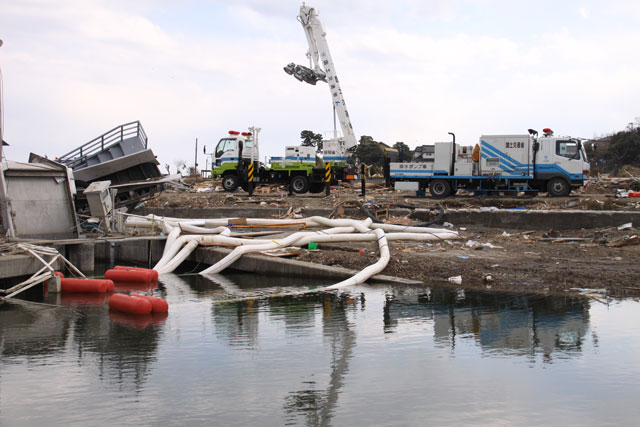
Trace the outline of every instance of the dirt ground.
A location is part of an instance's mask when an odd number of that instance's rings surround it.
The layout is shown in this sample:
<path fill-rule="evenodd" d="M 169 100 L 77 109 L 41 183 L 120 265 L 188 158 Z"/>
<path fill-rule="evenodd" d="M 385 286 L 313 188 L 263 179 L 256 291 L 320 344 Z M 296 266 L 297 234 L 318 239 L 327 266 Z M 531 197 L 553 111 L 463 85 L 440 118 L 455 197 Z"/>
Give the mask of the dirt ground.
<path fill-rule="evenodd" d="M 428 243 L 404 242 L 391 242 L 391 260 L 383 273 L 447 286 L 528 292 L 577 292 L 581 289 L 604 289 L 611 296 L 640 296 L 640 246 L 638 242 L 638 223 L 629 228 L 620 230 L 616 227 L 582 230 L 523 231 L 472 226 L 451 227 L 461 235 L 459 240 Z M 300 217 L 300 207 L 333 207 L 333 217 L 346 217 L 341 206 L 349 206 L 353 200 L 360 200 L 370 211 L 388 222 L 415 225 L 408 217 L 386 217 L 386 209 L 396 207 L 433 208 L 439 204 L 445 209 L 489 207 L 563 210 L 571 209 L 640 211 L 640 198 L 615 198 L 617 189 L 628 189 L 629 180 L 595 182 L 565 198 L 552 198 L 545 195 L 531 196 L 474 197 L 468 193 L 438 201 L 427 197 L 415 197 L 415 193 L 391 191 L 373 183 L 368 185 L 366 198 L 358 197 L 359 187 L 335 187 L 328 198 L 324 194 L 287 196 L 287 188 L 275 186 L 257 190 L 251 198 L 246 192 L 225 193 L 209 181 L 192 183 L 191 190 L 166 190 L 157 197 L 146 202 L 147 206 L 167 207 L 268 206 L 284 207 L 290 218 Z M 378 259 L 377 247 L 372 244 L 322 244 L 317 251 L 303 250 L 297 259 L 360 270 Z M 462 276 L 462 285 L 451 283 L 447 278 Z M 366 217 L 362 214 L 353 217 Z"/>

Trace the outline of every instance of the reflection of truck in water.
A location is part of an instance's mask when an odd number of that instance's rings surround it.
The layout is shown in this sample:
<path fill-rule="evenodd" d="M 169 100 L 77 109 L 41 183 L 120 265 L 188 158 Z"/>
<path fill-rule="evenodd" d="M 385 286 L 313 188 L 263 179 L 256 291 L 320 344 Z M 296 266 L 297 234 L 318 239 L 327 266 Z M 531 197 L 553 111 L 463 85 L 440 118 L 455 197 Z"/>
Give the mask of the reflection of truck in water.
<path fill-rule="evenodd" d="M 568 196 L 571 189 L 582 185 L 590 168 L 582 142 L 577 138 L 553 136 L 553 132 L 548 128 L 543 130 L 544 134 L 540 139 L 537 132 L 530 129 L 528 135 L 482 135 L 476 147 L 456 145 L 454 134 L 452 142 L 442 142 L 419 147 L 415 150 L 413 161 L 405 163 L 387 162 L 385 169 L 385 177 L 388 184 L 399 190 L 422 191 L 429 189 L 432 196 L 440 198 L 454 195 L 458 189 L 470 190 L 476 193 L 503 192 L 526 192 L 530 193 L 547 192 L 552 196 Z"/>
<path fill-rule="evenodd" d="M 455 340 L 472 337 L 477 344 L 487 351 L 527 356 L 538 353 L 543 355 L 545 361 L 550 361 L 554 352 L 562 353 L 563 357 L 579 355 L 589 328 L 589 303 L 579 298 L 548 296 L 543 297 L 492 293 L 493 292 L 433 288 L 429 293 L 421 295 L 407 294 L 397 291 L 387 296 L 383 310 L 385 333 L 394 333 L 402 326 L 403 330 L 411 326 L 421 329 L 432 328 L 436 343 L 455 346 Z"/>

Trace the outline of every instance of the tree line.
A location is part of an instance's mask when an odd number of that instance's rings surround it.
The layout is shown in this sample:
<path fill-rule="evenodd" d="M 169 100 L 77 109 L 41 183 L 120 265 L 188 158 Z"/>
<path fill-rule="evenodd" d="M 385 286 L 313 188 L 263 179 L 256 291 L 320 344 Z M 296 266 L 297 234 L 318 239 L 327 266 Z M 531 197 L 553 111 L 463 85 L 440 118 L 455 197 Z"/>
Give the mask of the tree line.
<path fill-rule="evenodd" d="M 381 141 L 375 141 L 372 136 L 362 135 L 359 140 L 358 145 L 347 161 L 352 164 L 358 164 L 363 163 L 371 167 L 377 167 L 381 168 L 384 164 L 385 152 L 385 147 L 390 147 Z M 308 130 L 303 130 L 300 135 L 302 146 L 307 146 L 316 147 L 317 151 L 322 151 L 322 142 L 323 138 L 321 134 Z M 401 141 L 399 141 L 390 146 L 398 152 L 398 161 L 410 161 L 412 158 L 412 152 L 408 145 Z"/>
<path fill-rule="evenodd" d="M 607 173 L 615 176 L 620 175 L 622 171 L 630 167 L 635 168 L 640 167 L 640 118 L 636 118 L 634 122 L 630 123 L 625 130 L 619 131 L 607 136 L 589 141 L 585 143 L 587 153 L 592 169 L 592 174 L 597 173 Z"/>

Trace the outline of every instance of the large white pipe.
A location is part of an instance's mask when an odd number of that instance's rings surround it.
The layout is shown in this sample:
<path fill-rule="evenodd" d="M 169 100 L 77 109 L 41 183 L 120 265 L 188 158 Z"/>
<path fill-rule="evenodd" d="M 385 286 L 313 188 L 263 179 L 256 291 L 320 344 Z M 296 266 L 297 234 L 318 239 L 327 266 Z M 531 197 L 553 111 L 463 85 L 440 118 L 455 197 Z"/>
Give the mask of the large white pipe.
<path fill-rule="evenodd" d="M 192 239 L 183 247 L 181 251 L 161 268 L 155 268 L 159 274 L 173 272 L 192 252 L 198 247 L 199 243 L 198 239 Z"/>
<path fill-rule="evenodd" d="M 288 247 L 294 245 L 297 241 L 307 237 L 309 241 L 313 241 L 333 233 L 338 233 L 353 232 L 355 227 L 350 226 L 346 227 L 337 227 L 333 229 L 309 232 L 296 232 L 282 239 L 277 240 L 273 240 L 263 244 L 236 247 L 232 252 L 215 264 L 200 272 L 201 275 L 206 275 L 212 273 L 218 273 L 227 268 L 243 255 L 250 252 L 258 252 L 268 250 Z"/>
<path fill-rule="evenodd" d="M 355 275 L 347 279 L 333 285 L 326 287 L 327 290 L 337 289 L 353 285 L 359 284 L 364 282 L 374 275 L 377 274 L 385 269 L 390 259 L 390 253 L 386 236 L 384 232 L 380 229 L 375 229 L 374 231 L 379 244 L 380 256 L 379 260 L 375 263 L 365 268 Z"/>
<path fill-rule="evenodd" d="M 332 227 L 339 226 L 346 226 L 354 224 L 365 224 L 372 219 L 363 220 L 343 219 L 328 219 L 323 217 L 315 216 L 301 219 L 279 219 L 249 218 L 243 219 L 243 224 L 252 225 L 270 225 L 275 226 L 280 225 L 303 224 L 307 227 L 320 226 L 328 226 Z M 150 227 L 154 224 L 158 224 L 164 222 L 173 226 L 178 226 L 178 224 L 186 224 L 209 227 L 216 226 L 233 226 L 233 222 L 234 218 L 206 219 L 186 219 L 152 216 L 147 217 L 131 216 L 126 221 L 126 226 L 145 227 Z"/>
<path fill-rule="evenodd" d="M 332 228 L 316 231 L 300 231 L 278 240 L 233 238 L 229 236 L 233 219 L 226 218 L 201 220 L 188 220 L 176 218 L 152 217 L 129 217 L 127 225 L 147 227 L 160 222 L 164 230 L 169 233 L 163 257 L 154 268 L 162 274 L 172 271 L 183 262 L 198 245 L 214 245 L 235 246 L 231 253 L 218 262 L 200 273 L 204 275 L 220 272 L 231 265 L 243 254 L 310 243 L 372 241 L 377 240 L 379 244 L 380 256 L 379 260 L 348 279 L 330 286 L 324 289 L 336 289 L 365 282 L 372 276 L 384 270 L 390 259 L 388 242 L 394 240 L 408 240 L 421 241 L 455 239 L 460 237 L 455 231 L 424 227 L 414 227 L 386 224 L 374 224 L 370 218 L 364 220 L 342 219 L 329 219 L 322 217 L 309 217 L 297 221 L 287 220 L 252 218 L 245 220 L 248 225 L 289 225 L 293 222 L 302 223 L 307 227 L 323 226 Z M 181 232 L 198 233 L 198 235 L 179 236 Z"/>
<path fill-rule="evenodd" d="M 198 242 L 198 244 L 205 246 L 221 245 L 228 246 L 257 245 L 271 242 L 271 240 L 257 239 L 245 239 L 227 236 L 218 234 L 219 235 L 187 235 L 181 236 L 175 240 L 173 244 L 169 248 L 165 250 L 162 257 L 154 267 L 154 269 L 160 272 L 161 270 L 166 272 L 164 267 L 172 258 L 176 256 L 183 246 L 194 240 Z"/>

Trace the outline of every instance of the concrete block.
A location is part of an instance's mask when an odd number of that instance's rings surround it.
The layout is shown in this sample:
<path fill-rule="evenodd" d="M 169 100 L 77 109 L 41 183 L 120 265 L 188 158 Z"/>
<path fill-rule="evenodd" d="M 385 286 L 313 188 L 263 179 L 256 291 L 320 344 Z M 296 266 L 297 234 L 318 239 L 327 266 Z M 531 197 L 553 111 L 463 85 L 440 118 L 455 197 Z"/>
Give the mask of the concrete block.
<path fill-rule="evenodd" d="M 46 281 L 47 289 L 50 294 L 56 294 L 61 293 L 61 278 L 58 276 L 54 276 Z"/>
<path fill-rule="evenodd" d="M 93 273 L 95 269 L 95 250 L 94 243 L 83 243 L 76 245 L 70 245 L 68 249 L 69 251 L 69 261 L 77 268 L 84 273 Z"/>

